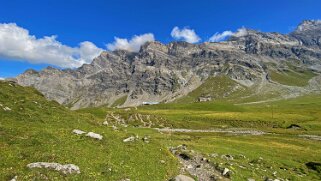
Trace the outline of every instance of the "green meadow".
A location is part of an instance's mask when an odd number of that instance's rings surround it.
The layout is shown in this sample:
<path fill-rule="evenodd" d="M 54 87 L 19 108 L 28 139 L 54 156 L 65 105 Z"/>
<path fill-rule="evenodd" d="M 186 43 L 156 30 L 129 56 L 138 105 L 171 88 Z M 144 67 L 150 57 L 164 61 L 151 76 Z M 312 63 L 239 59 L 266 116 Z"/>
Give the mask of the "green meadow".
<path fill-rule="evenodd" d="M 321 141 L 299 135 L 310 135 L 321 136 L 321 95 L 312 95 L 285 100 L 266 103 L 245 105 L 233 104 L 229 101 L 222 100 L 200 103 L 192 103 L 199 93 L 195 92 L 181 102 L 138 107 L 134 108 L 109 108 L 105 107 L 89 108 L 73 111 L 53 101 L 46 100 L 44 96 L 34 89 L 29 87 L 22 87 L 10 82 L 0 81 L 0 180 L 9 180 L 16 176 L 20 180 L 113 180 L 117 181 L 127 178 L 134 181 L 167 180 L 179 174 L 181 165 L 176 157 L 170 153 L 169 148 L 184 144 L 191 150 L 208 158 L 211 164 L 230 169 L 232 172 L 230 180 L 244 180 L 251 178 L 258 180 L 263 180 L 267 178 L 289 180 L 321 180 L 321 169 L 319 165 L 314 168 L 306 166 L 310 162 L 321 163 Z M 119 115 L 126 120 L 133 114 L 156 116 L 150 121 L 156 121 L 151 128 L 144 128 L 136 122 L 129 122 L 127 126 L 116 125 L 118 130 L 103 124 L 107 114 Z M 25 166 L 33 162 L 55 162 L 63 164 L 71 163 L 79 166 L 81 173 L 65 175 L 56 171 L 44 169 L 30 169 Z M 254 130 L 266 132 L 262 135 L 240 134 L 205 132 L 160 132 L 152 128 L 162 127 L 207 130 L 215 129 L 220 130 Z M 87 132 L 91 131 L 103 135 L 103 140 L 98 140 L 82 135 L 72 134 L 72 129 L 79 129 Z M 124 143 L 122 140 L 131 136 L 138 137 L 134 142 Z M 227 154 L 233 156 L 234 160 L 227 160 L 221 156 Z M 150 137 L 148 144 L 141 139 L 146 136 Z M 123 102 L 123 98 L 117 101 L 117 105 Z M 5 111 L 4 106 L 12 109 Z"/>

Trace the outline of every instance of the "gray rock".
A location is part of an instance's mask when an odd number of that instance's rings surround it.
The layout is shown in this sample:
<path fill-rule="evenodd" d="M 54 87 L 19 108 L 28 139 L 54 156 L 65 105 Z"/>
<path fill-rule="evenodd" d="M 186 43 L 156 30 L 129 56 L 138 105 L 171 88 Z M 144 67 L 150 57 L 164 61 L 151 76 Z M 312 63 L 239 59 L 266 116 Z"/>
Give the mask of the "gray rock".
<path fill-rule="evenodd" d="M 4 107 L 3 110 L 6 111 L 11 111 L 12 109 L 8 107 Z"/>
<path fill-rule="evenodd" d="M 9 181 L 17 181 L 17 178 L 19 177 L 15 176 Z"/>
<path fill-rule="evenodd" d="M 86 133 L 86 132 L 81 130 L 75 129 L 72 131 L 74 134 L 81 135 Z"/>
<path fill-rule="evenodd" d="M 136 138 L 133 136 L 131 136 L 123 140 L 124 143 L 135 141 Z"/>
<path fill-rule="evenodd" d="M 184 175 L 179 175 L 175 177 L 174 180 L 175 181 L 196 181 L 192 178 Z"/>
<path fill-rule="evenodd" d="M 217 153 L 212 153 L 214 154 L 210 154 L 210 158 L 211 157 L 215 158 L 219 156 Z"/>
<path fill-rule="evenodd" d="M 231 172 L 228 168 L 224 168 L 223 172 L 222 173 L 223 176 L 229 176 Z"/>
<path fill-rule="evenodd" d="M 86 135 L 86 136 L 100 140 L 104 139 L 103 138 L 103 136 L 99 134 L 92 132 L 88 132 Z"/>
<path fill-rule="evenodd" d="M 79 174 L 80 172 L 80 171 L 79 167 L 73 164 L 67 164 L 63 165 L 58 163 L 38 162 L 34 162 L 36 163 L 31 163 L 27 165 L 27 167 L 32 169 L 33 168 L 42 168 L 54 170 L 58 171 L 64 174 L 75 174 L 73 173 Z"/>
<path fill-rule="evenodd" d="M 231 155 L 227 154 L 225 155 L 221 155 L 221 158 L 227 160 L 234 160 L 234 157 Z"/>

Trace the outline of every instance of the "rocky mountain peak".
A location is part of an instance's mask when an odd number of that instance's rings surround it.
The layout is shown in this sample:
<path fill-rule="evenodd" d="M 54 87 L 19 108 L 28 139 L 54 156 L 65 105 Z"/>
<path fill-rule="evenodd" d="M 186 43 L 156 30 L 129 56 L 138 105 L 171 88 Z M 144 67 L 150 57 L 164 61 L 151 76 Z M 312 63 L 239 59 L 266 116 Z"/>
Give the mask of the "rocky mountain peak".
<path fill-rule="evenodd" d="M 321 20 L 305 20 L 301 23 L 300 23 L 296 30 L 296 31 L 300 32 L 305 31 L 309 31 L 319 29 L 320 31 L 321 27 Z"/>
<path fill-rule="evenodd" d="M 153 51 L 160 51 L 166 53 L 168 52 L 168 47 L 160 42 L 156 41 L 149 41 L 151 42 L 146 42 L 145 44 L 141 46 L 140 52 Z"/>
<path fill-rule="evenodd" d="M 31 75 L 38 74 L 38 72 L 36 70 L 32 69 L 28 69 L 22 74 Z"/>
<path fill-rule="evenodd" d="M 305 20 L 300 24 L 294 32 L 290 33 L 290 36 L 295 38 L 299 40 L 300 42 L 306 46 L 312 47 L 316 47 L 321 48 L 321 20 Z"/>

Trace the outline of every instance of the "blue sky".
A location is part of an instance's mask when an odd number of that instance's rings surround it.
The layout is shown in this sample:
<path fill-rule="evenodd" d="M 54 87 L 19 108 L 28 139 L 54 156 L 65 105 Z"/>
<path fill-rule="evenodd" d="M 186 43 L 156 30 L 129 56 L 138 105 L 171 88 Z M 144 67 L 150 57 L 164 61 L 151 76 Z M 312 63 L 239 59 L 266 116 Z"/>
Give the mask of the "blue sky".
<path fill-rule="evenodd" d="M 102 50 L 108 49 L 107 44 L 111 44 L 110 49 L 123 45 L 121 40 L 115 43 L 115 37 L 127 39 L 127 46 L 134 51 L 137 47 L 135 41 L 139 42 L 144 40 L 138 39 L 131 43 L 130 39 L 135 35 L 146 35 L 142 39 L 154 39 L 166 43 L 173 41 L 183 34 L 183 27 L 193 31 L 200 40 L 195 42 L 201 42 L 209 40 L 214 34 L 229 31 L 236 32 L 239 28 L 244 27 L 267 32 L 275 31 L 276 32 L 287 33 L 293 30 L 304 19 L 321 19 L 321 0 L 270 0 L 265 1 L 243 0 L 226 1 L 220 0 L 199 0 L 195 1 L 187 0 L 160 0 L 156 1 L 138 0 L 40 0 L 9 0 L 0 0 L 0 24 L 6 32 L 6 41 L 2 42 L 0 33 L 0 77 L 8 77 L 15 76 L 29 68 L 39 70 L 51 64 L 60 67 L 76 67 L 83 63 L 89 63 L 90 58 Z M 30 54 L 25 49 L 28 44 L 23 44 L 24 37 L 12 42 L 10 31 L 14 31 L 14 37 L 24 33 L 33 46 L 40 46 Z M 177 36 L 170 36 L 174 27 L 178 28 Z M 34 53 L 52 51 L 52 55 L 44 54 L 38 56 Z M 64 61 L 55 60 L 60 52 Z M 16 23 L 9 27 L 8 23 Z M 65 63 L 70 59 L 73 63 Z M 16 48 L 20 42 L 22 45 Z M 46 39 L 45 35 L 51 37 Z M 13 47 L 15 51 L 11 51 Z"/>

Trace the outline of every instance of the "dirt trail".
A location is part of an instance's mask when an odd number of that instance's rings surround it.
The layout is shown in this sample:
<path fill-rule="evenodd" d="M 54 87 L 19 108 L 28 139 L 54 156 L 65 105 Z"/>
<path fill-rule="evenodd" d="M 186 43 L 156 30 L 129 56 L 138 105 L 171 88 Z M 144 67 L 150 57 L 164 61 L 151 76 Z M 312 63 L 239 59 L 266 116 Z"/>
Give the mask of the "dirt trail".
<path fill-rule="evenodd" d="M 154 128 L 157 130 L 161 132 L 171 132 L 194 133 L 200 132 L 201 133 L 226 133 L 240 135 L 240 134 L 257 135 L 270 134 L 265 132 L 257 130 L 239 130 L 231 129 L 227 130 L 221 129 L 211 129 L 207 130 L 193 129 L 186 129 L 172 128 L 174 129 L 168 128 Z"/>

